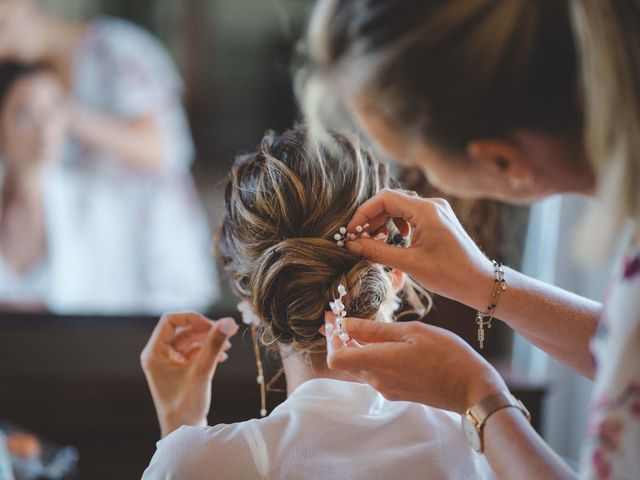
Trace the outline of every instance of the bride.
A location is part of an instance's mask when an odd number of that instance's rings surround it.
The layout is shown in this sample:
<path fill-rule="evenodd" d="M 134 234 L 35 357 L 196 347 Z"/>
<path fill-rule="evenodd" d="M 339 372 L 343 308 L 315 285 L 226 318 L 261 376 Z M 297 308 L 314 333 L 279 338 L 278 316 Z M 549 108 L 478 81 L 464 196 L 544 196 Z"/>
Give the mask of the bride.
<path fill-rule="evenodd" d="M 237 157 L 226 188 L 225 213 L 218 240 L 218 251 L 239 296 L 246 302 L 242 308 L 246 323 L 252 323 L 263 346 L 280 352 L 286 378 L 288 399 L 265 417 L 228 425 L 206 426 L 211 380 L 217 363 L 227 358 L 228 339 L 238 330 L 231 318 L 214 322 L 194 313 L 164 315 L 141 356 L 164 436 L 144 475 L 143 479 L 426 479 L 494 478 L 487 462 L 468 447 L 461 429 L 459 415 L 415 403 L 389 401 L 371 387 L 342 372 L 330 371 L 326 364 L 327 335 L 333 341 L 348 341 L 336 323 L 329 333 L 324 329 L 326 309 L 378 322 L 392 322 L 401 305 L 413 304 L 419 297 L 403 273 L 369 262 L 343 248 L 348 239 L 343 230 L 359 205 L 392 182 L 385 167 L 349 136 L 329 132 L 318 140 L 309 140 L 306 129 L 299 127 L 279 135 L 268 132 L 255 152 Z M 390 243 L 400 236 L 390 227 L 376 237 Z M 264 386 L 261 374 L 257 380 Z"/>

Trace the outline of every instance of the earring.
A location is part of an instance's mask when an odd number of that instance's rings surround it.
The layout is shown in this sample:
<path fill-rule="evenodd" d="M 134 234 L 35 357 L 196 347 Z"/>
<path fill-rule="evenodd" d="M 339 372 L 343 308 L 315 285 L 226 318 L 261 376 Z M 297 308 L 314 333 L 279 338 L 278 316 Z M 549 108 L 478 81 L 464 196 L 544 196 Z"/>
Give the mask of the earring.
<path fill-rule="evenodd" d="M 250 330 L 258 374 L 256 380 L 260 389 L 260 396 L 261 404 L 260 415 L 263 417 L 267 415 L 266 404 L 266 389 L 263 364 L 262 364 L 259 345 L 257 335 L 257 328 L 259 325 L 260 319 L 254 312 L 250 304 L 245 299 L 236 306 L 241 313 L 244 324 L 250 325 Z"/>

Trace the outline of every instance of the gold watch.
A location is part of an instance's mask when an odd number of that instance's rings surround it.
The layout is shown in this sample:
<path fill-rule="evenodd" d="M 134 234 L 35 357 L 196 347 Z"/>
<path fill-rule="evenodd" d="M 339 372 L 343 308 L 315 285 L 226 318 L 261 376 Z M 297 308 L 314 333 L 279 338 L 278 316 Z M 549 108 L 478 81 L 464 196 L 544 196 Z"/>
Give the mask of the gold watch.
<path fill-rule="evenodd" d="M 482 453 L 484 449 L 483 436 L 483 428 L 488 418 L 493 414 L 501 409 L 513 407 L 521 411 L 529 422 L 531 417 L 529 412 L 521 401 L 517 399 L 508 391 L 502 391 L 502 392 L 488 396 L 475 405 L 467 409 L 465 413 L 462 417 L 462 427 L 467 441 L 471 448 L 477 452 Z"/>

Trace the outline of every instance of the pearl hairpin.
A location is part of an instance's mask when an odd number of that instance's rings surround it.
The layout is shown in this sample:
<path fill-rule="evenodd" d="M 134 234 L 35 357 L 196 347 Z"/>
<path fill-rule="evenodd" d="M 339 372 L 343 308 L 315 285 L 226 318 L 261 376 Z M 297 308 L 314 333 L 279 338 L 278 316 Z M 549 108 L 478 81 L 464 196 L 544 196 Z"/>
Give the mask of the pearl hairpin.
<path fill-rule="evenodd" d="M 349 339 L 348 335 L 344 330 L 344 319 L 347 314 L 342 299 L 346 294 L 346 288 L 341 283 L 338 287 L 339 298 L 335 299 L 334 301 L 329 303 L 329 305 L 333 313 L 337 316 L 336 323 L 337 333 L 338 337 L 343 344 L 346 345 Z M 333 331 L 332 333 L 331 329 L 327 332 L 331 338 Z"/>
<path fill-rule="evenodd" d="M 360 237 L 365 238 L 370 238 L 370 234 L 365 230 L 369 228 L 370 224 L 366 223 L 365 225 L 355 227 L 356 233 L 348 233 L 346 227 L 341 227 L 337 233 L 333 237 L 338 247 L 344 247 L 348 241 L 355 240 Z"/>

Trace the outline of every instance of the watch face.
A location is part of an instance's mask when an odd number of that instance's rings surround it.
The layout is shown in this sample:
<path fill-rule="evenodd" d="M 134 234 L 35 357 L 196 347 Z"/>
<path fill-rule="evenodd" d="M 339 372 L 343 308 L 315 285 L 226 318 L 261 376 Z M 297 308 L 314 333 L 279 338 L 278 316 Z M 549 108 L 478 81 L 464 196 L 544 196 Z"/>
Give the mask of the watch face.
<path fill-rule="evenodd" d="M 477 452 L 482 452 L 482 444 L 480 436 L 475 424 L 468 416 L 464 415 L 462 418 L 462 427 L 467 441 L 471 448 Z"/>

